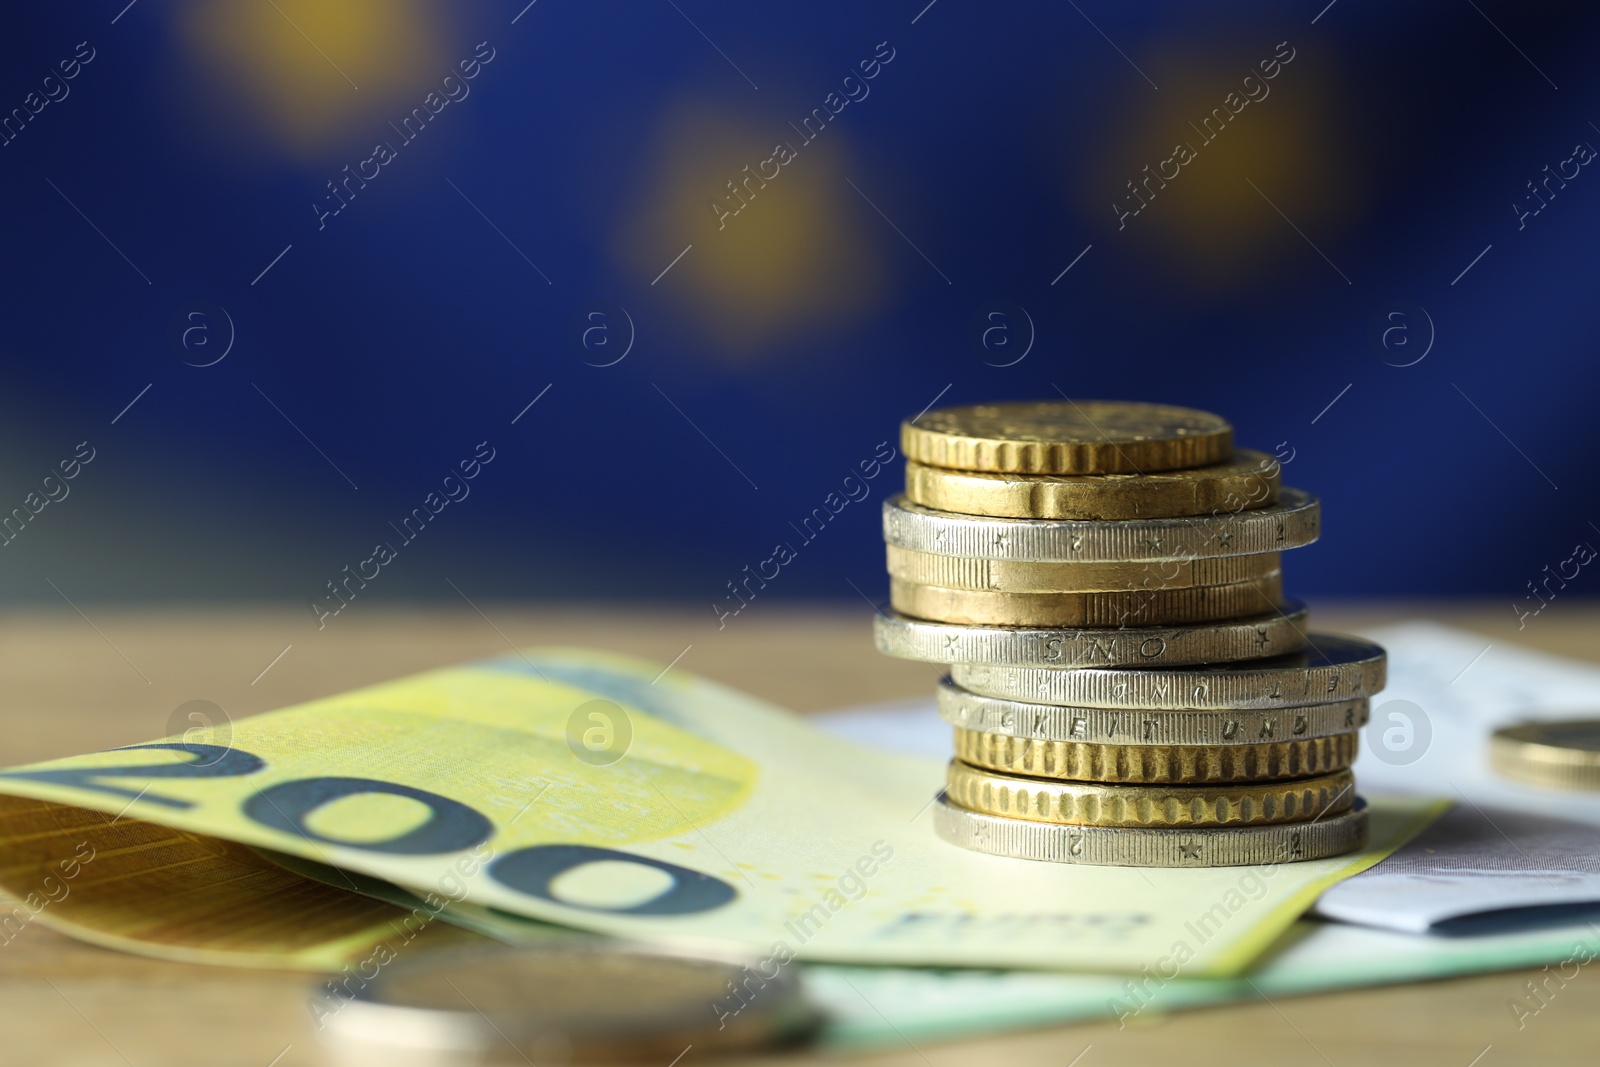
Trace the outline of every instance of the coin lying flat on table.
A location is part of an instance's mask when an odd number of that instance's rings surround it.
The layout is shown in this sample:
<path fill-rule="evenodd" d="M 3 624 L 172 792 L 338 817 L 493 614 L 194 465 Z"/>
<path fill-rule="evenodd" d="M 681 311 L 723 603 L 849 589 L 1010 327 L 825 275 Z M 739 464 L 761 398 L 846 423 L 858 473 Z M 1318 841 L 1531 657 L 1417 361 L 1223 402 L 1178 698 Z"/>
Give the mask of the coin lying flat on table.
<path fill-rule="evenodd" d="M 1085 782 L 1188 785 L 1256 782 L 1320 776 L 1350 768 L 1359 750 L 1358 733 L 1271 742 L 1215 745 L 1130 745 L 1039 740 L 956 728 L 954 750 L 956 757 L 968 765 L 1002 773 Z"/>
<path fill-rule="evenodd" d="M 1273 610 L 1282 598 L 1282 572 L 1274 572 L 1254 579 L 1222 585 L 1167 589 L 1078 593 L 1028 593 L 988 592 L 945 588 L 891 579 L 891 603 L 897 611 L 918 618 L 967 625 L 1125 627 L 1196 623 L 1256 615 Z"/>
<path fill-rule="evenodd" d="M 1086 827 L 1006 818 L 968 811 L 942 800 L 932 805 L 935 830 L 943 840 L 972 850 L 1012 858 L 1106 866 L 1183 867 L 1255 866 L 1322 858 L 1354 851 L 1366 843 L 1368 818 L 1365 802 L 1358 797 L 1349 811 L 1313 821 L 1215 829 Z"/>
<path fill-rule="evenodd" d="M 1240 450 L 1228 461 L 1197 468 L 1142 474 L 1048 476 L 954 471 L 907 462 L 905 495 L 911 502 L 931 509 L 971 515 L 1033 519 L 1102 521 L 1206 515 L 1214 512 L 1233 513 L 1273 503 L 1279 496 L 1281 471 L 1276 459 L 1259 452 Z"/>
<path fill-rule="evenodd" d="M 1019 593 L 1077 592 L 1112 592 L 1122 590 L 1168 589 L 1227 584 L 1258 578 L 1281 569 L 1281 554 L 1276 552 L 1199 559 L 1106 563 L 1049 563 L 944 555 L 905 549 L 892 544 L 887 546 L 887 569 L 891 577 L 920 584 L 977 591 Z"/>
<path fill-rule="evenodd" d="M 1107 521 L 1006 519 L 952 514 L 922 507 L 897 494 L 883 503 L 883 534 L 889 545 L 933 554 L 1001 560 L 1064 563 L 1178 561 L 1282 551 L 1310 544 L 1320 536 L 1320 505 L 1316 498 L 1300 490 L 1284 487 L 1277 503 L 1253 509 L 1191 517 Z"/>
<path fill-rule="evenodd" d="M 951 803 L 968 810 L 1002 817 L 1063 824 L 1130 827 L 1185 826 L 1209 828 L 1284 823 L 1347 811 L 1354 798 L 1354 777 L 1348 770 L 1308 779 L 1220 785 L 1111 784 L 1038 778 L 1002 773 L 966 764 L 957 759 L 948 765 L 946 795 Z"/>
<path fill-rule="evenodd" d="M 1490 739 L 1490 765 L 1500 774 L 1536 785 L 1575 790 L 1600 790 L 1600 720 L 1591 719 L 1530 723 L 1496 730 Z"/>
<path fill-rule="evenodd" d="M 1362 698 L 1329 703 L 1252 709 L 1158 710 L 1139 707 L 1105 708 L 1063 706 L 981 695 L 964 689 L 947 676 L 937 688 L 937 705 L 940 717 L 958 729 L 1044 741 L 1087 742 L 1124 747 L 1144 745 L 1165 746 L 1203 746 L 1246 745 L 1265 741 L 1316 738 L 1359 731 L 1369 720 L 1369 700 Z"/>
<path fill-rule="evenodd" d="M 791 1040 L 815 1023 L 792 966 L 769 977 L 747 961 L 681 955 L 609 939 L 561 941 L 536 948 L 495 947 L 455 951 L 419 952 L 392 963 L 321 1020 L 323 1032 L 342 1064 L 377 1064 L 425 1062 L 512 1063 L 647 1057 L 665 1063 L 691 1043 L 697 1048 L 751 1048 Z M 759 994 L 743 1002 L 729 992 L 749 977 L 747 970 L 763 979 Z"/>
<path fill-rule="evenodd" d="M 1195 409 L 1148 403 L 1064 400 L 963 406 L 929 411 L 901 425 L 902 451 L 910 461 L 952 469 L 1009 473 L 1072 474 L 1147 473 L 1226 461 L 1232 449 L 1232 427 L 1221 417 Z"/>
<path fill-rule="evenodd" d="M 896 612 L 880 612 L 873 625 L 878 650 L 898 658 L 967 665 L 1026 667 L 1153 666 L 1216 663 L 1278 656 L 1302 648 L 1308 615 L 1304 603 L 1286 598 L 1277 611 L 1248 618 L 1188 626 L 1143 626 L 1124 629 L 1063 629 L 966 626 L 913 619 Z M 981 693 L 989 690 L 967 683 L 965 671 L 953 674 L 963 687 Z M 1044 702 L 1096 704 L 1077 700 Z"/>
<path fill-rule="evenodd" d="M 1040 703 L 1086 707 L 1178 710 L 1261 709 L 1352 700 L 1371 696 L 1383 688 L 1386 678 L 1386 654 L 1380 645 L 1358 638 L 1310 632 L 1303 650 L 1249 663 L 1227 662 L 1239 656 L 1215 656 L 1203 661 L 1213 664 L 1172 670 L 1119 669 L 1090 666 L 1070 671 L 1035 668 L 1076 665 L 1069 663 L 999 665 L 996 661 L 952 661 L 951 678 L 963 689 L 985 695 Z"/>

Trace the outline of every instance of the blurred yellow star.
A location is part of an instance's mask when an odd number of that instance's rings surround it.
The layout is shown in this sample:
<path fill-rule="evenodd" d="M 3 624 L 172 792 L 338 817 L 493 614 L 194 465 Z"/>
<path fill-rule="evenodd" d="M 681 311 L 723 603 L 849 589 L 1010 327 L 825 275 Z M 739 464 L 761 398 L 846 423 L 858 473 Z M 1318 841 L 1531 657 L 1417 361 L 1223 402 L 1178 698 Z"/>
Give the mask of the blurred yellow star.
<path fill-rule="evenodd" d="M 615 240 L 617 258 L 629 274 L 652 279 L 686 246 L 694 246 L 658 284 L 679 299 L 684 313 L 724 356 L 740 362 L 756 361 L 774 343 L 793 334 L 852 321 L 880 306 L 886 283 L 878 239 L 846 177 L 849 153 L 844 131 L 836 121 L 808 141 L 803 130 L 750 121 L 705 103 L 681 102 L 664 112 L 648 172 L 653 178 L 638 209 L 625 217 Z"/>

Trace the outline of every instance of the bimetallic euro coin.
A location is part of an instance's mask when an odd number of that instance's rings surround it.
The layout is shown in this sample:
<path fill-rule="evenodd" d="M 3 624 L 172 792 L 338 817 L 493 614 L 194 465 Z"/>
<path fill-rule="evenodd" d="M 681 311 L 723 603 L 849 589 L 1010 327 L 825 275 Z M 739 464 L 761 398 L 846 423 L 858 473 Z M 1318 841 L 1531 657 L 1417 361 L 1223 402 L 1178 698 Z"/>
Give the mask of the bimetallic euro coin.
<path fill-rule="evenodd" d="M 939 715 L 959 729 L 1031 740 L 1096 743 L 1111 746 L 1228 746 L 1332 736 L 1358 731 L 1369 722 L 1369 701 L 1357 699 L 1318 704 L 1251 709 L 1165 710 L 1136 707 L 1105 708 L 1063 706 L 987 696 L 966 690 L 948 677 L 942 680 L 936 692 Z"/>
<path fill-rule="evenodd" d="M 1366 843 L 1368 818 L 1365 802 L 1358 797 L 1350 810 L 1323 818 L 1301 822 L 1200 830 L 1189 828 L 1118 828 L 1045 823 L 983 814 L 963 809 L 943 799 L 933 805 L 935 831 L 947 842 L 976 851 L 1012 858 L 1103 866 L 1186 867 L 1261 866 L 1322 858 L 1355 851 Z"/>
<path fill-rule="evenodd" d="M 1259 452 L 1241 449 L 1230 460 L 1197 468 L 1141 474 L 1050 476 L 954 471 L 907 462 L 905 498 L 922 507 L 961 514 L 1029 519 L 1102 521 L 1209 515 L 1213 512 L 1232 513 L 1271 504 L 1279 497 L 1281 471 L 1276 459 Z"/>
<path fill-rule="evenodd" d="M 1535 785 L 1562 789 L 1591 791 L 1600 790 L 1600 719 L 1531 722 L 1497 730 L 1491 737 L 1489 754 L 1491 766 L 1502 775 Z"/>
<path fill-rule="evenodd" d="M 1303 647 L 1308 615 L 1305 604 L 1288 598 L 1275 612 L 1241 619 L 1186 626 L 1141 626 L 1122 629 L 1093 629 L 967 626 L 913 619 L 896 612 L 880 612 L 873 625 L 877 647 L 886 654 L 900 658 L 952 664 L 1021 667 L 1153 666 L 1216 663 L 1279 656 Z M 982 693 L 988 690 L 966 683 L 963 672 L 954 675 L 963 687 Z M 1091 705 L 1095 701 L 1072 701 Z"/>
<path fill-rule="evenodd" d="M 1348 769 L 1321 776 L 1296 780 L 1213 785 L 1104 783 L 1022 776 L 970 765 L 958 759 L 948 765 L 946 795 L 951 804 L 984 814 L 1040 822 L 1095 826 L 1212 828 L 1295 822 L 1348 810 L 1354 799 L 1354 778 Z"/>
<path fill-rule="evenodd" d="M 1106 592 L 1182 588 L 1228 584 L 1261 577 L 1281 569 L 1281 554 L 1276 552 L 1185 560 L 1158 560 L 1129 563 L 1051 563 L 954 556 L 904 549 L 892 544 L 886 545 L 887 569 L 891 577 L 918 584 L 987 592 L 1026 593 L 1071 592 Z"/>
<path fill-rule="evenodd" d="M 1232 427 L 1218 415 L 1178 406 L 1131 402 L 1061 400 L 960 406 L 929 411 L 901 425 L 902 451 L 910 461 L 957 470 L 1050 474 L 1147 473 L 1216 463 L 1228 460 L 1232 446 Z"/>
<path fill-rule="evenodd" d="M 1256 615 L 1274 610 L 1283 595 L 1281 571 L 1248 580 L 1215 586 L 1086 593 L 1024 593 L 990 592 L 945 588 L 891 579 L 890 603 L 904 615 L 935 621 L 967 625 L 1125 627 L 1207 622 Z"/>
<path fill-rule="evenodd" d="M 1182 561 L 1283 551 L 1315 542 L 1320 532 L 1320 506 L 1316 498 L 1300 490 L 1284 487 L 1276 504 L 1235 511 L 1219 509 L 1214 513 L 1195 517 L 1106 521 L 989 518 L 943 512 L 913 504 L 902 495 L 893 496 L 883 504 L 883 529 L 886 542 L 900 548 L 949 556 L 1059 563 Z"/>
<path fill-rule="evenodd" d="M 1214 656 L 1209 666 L 1192 666 L 1179 669 L 1107 669 L 1095 664 L 1068 671 L 954 659 L 950 676 L 961 688 L 984 695 L 1039 703 L 1081 707 L 1177 710 L 1242 710 L 1331 703 L 1368 698 L 1383 688 L 1386 678 L 1386 655 L 1381 646 L 1363 639 L 1309 632 L 1304 650 L 1252 662 L 1229 662 L 1243 657 Z M 1073 665 L 1045 663 L 1045 667 Z"/>

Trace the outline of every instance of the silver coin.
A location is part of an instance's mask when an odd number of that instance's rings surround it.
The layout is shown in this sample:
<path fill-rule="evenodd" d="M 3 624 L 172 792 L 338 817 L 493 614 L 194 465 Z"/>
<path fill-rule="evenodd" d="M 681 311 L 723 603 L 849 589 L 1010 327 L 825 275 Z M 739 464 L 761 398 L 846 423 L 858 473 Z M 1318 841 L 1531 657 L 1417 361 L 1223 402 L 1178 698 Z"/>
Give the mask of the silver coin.
<path fill-rule="evenodd" d="M 498 946 L 460 950 L 411 950 L 319 1014 L 320 1030 L 341 1064 L 357 1065 L 565 1062 L 573 1059 L 650 1058 L 665 1063 L 686 1047 L 751 1048 L 789 1040 L 813 1028 L 817 1017 L 805 1001 L 793 960 L 686 955 L 611 939 L 578 938 L 532 947 Z"/>
<path fill-rule="evenodd" d="M 1165 711 L 1140 708 L 1065 707 L 974 694 L 945 677 L 937 690 L 939 715 L 953 726 L 974 731 L 1028 739 L 1122 745 L 1243 745 L 1331 736 L 1359 730 L 1369 721 L 1369 702 L 1365 699 L 1270 709 L 1197 711 L 1193 710 Z"/>
<path fill-rule="evenodd" d="M 1368 819 L 1365 801 L 1358 797 L 1351 810 L 1336 816 L 1303 822 L 1223 829 L 1118 828 L 1049 824 L 982 814 L 962 809 L 941 798 L 934 806 L 934 829 L 943 840 L 972 850 L 1011 858 L 1103 866 L 1174 867 L 1210 867 L 1264 865 L 1322 858 L 1357 850 L 1366 842 Z"/>
<path fill-rule="evenodd" d="M 877 649 L 894 657 L 933 662 L 1022 667 L 1120 667 L 1205 664 L 1279 656 L 1303 647 L 1308 613 L 1304 603 L 1286 598 L 1278 612 L 1198 625 L 1091 629 L 1053 629 L 961 625 L 924 621 L 892 612 L 880 612 L 874 623 Z M 976 692 L 985 692 L 956 676 L 960 684 Z"/>
<path fill-rule="evenodd" d="M 988 592 L 1021 593 L 1145 591 L 1223 585 L 1252 580 L 1281 569 L 1281 553 L 1202 558 L 1188 561 L 1167 560 L 1126 563 L 1047 563 L 945 555 L 907 550 L 888 544 L 886 564 L 890 577 L 923 585 Z"/>
<path fill-rule="evenodd" d="M 897 547 L 943 555 L 1037 562 L 1129 562 L 1193 559 L 1280 551 L 1311 544 L 1320 533 L 1320 503 L 1305 491 L 1285 487 L 1277 503 L 1266 507 L 1197 517 L 1104 521 L 1077 521 L 985 518 L 938 511 L 914 505 L 898 494 L 883 504 L 883 531 L 886 542 Z"/>
<path fill-rule="evenodd" d="M 1242 663 L 1221 661 L 1177 670 L 1108 669 L 1093 667 L 1071 671 L 1003 666 L 970 662 L 953 664 L 950 677 L 962 688 L 986 696 L 1077 707 L 1128 708 L 1147 710 L 1243 710 L 1329 703 L 1368 698 L 1382 689 L 1386 680 L 1386 654 L 1380 645 L 1358 638 L 1310 632 L 1303 650 L 1274 658 Z"/>

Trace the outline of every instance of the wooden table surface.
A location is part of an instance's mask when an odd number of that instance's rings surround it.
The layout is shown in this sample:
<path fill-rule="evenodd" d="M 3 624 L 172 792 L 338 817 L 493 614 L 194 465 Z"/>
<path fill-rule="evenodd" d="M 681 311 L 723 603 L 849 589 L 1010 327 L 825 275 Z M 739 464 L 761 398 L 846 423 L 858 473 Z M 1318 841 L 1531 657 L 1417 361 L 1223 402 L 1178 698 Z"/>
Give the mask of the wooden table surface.
<path fill-rule="evenodd" d="M 307 613 L 276 608 L 135 610 L 85 606 L 86 611 L 26 611 L 0 618 L 0 767 L 145 741 L 180 729 L 167 726 L 176 708 L 195 697 L 213 701 L 237 718 L 428 668 L 504 652 L 509 643 L 588 645 L 678 662 L 684 667 L 802 712 L 927 694 L 940 671 L 934 666 L 888 660 L 873 651 L 867 606 L 807 609 L 759 603 L 719 631 L 710 611 L 547 606 L 480 605 L 475 608 L 348 612 L 319 633 Z M 1576 978 L 1520 1032 L 1506 1004 L 1533 972 L 1505 972 L 1465 978 L 1258 1002 L 1147 1018 L 1121 1032 L 1114 1023 L 1089 1023 L 943 1043 L 924 1042 L 858 1057 L 853 1062 L 911 1067 L 999 1063 L 1064 1067 L 1082 1052 L 1081 1067 L 1143 1063 L 1244 1066 L 1291 1063 L 1445 1065 L 1595 1063 L 1600 977 Z M 34 924 L 0 948 L 0 1063 L 141 1067 L 230 1064 L 287 1067 L 331 1062 L 316 1044 L 306 1003 L 309 976 L 156 962 L 87 946 Z M 1313 605 L 1318 628 L 1357 631 L 1405 618 L 1425 617 L 1474 630 L 1492 639 L 1600 661 L 1600 607 L 1563 600 L 1519 632 L 1509 605 Z"/>

